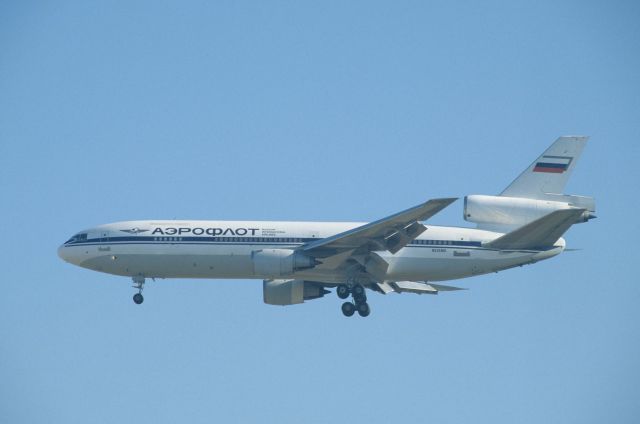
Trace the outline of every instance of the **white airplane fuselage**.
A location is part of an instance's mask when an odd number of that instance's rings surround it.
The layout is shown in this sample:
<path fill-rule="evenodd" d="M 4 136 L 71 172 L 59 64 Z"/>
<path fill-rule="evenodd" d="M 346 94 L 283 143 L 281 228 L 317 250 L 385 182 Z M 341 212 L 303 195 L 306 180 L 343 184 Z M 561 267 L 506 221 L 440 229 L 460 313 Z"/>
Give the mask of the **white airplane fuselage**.
<path fill-rule="evenodd" d="M 268 275 L 256 271 L 253 256 L 256 251 L 267 249 L 295 249 L 307 243 L 364 225 L 356 222 L 280 222 L 258 221 L 127 221 L 99 226 L 79 233 L 60 247 L 57 254 L 65 261 L 92 270 L 122 276 L 153 278 L 257 279 L 286 278 L 318 281 L 329 285 L 343 283 L 349 276 L 344 268 L 330 266 L 330 262 L 286 274 Z M 482 247 L 485 243 L 500 237 L 502 233 L 459 227 L 428 226 L 425 232 L 394 254 L 387 251 L 377 252 L 389 265 L 381 279 L 393 281 L 440 281 L 456 279 L 493 272 L 535 262 L 555 256 L 565 249 L 564 239 L 559 239 L 552 248 L 544 250 L 501 250 Z"/>

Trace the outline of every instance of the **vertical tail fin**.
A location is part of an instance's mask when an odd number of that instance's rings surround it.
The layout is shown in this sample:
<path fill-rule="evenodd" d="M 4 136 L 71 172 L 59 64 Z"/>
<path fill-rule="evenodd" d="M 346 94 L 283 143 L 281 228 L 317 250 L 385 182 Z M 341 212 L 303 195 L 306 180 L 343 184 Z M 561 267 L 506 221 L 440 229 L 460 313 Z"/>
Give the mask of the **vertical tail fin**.
<path fill-rule="evenodd" d="M 564 136 L 559 138 L 523 172 L 502 192 L 500 196 L 536 199 L 547 199 L 549 194 L 562 194 L 566 184 L 588 139 L 586 136 Z"/>

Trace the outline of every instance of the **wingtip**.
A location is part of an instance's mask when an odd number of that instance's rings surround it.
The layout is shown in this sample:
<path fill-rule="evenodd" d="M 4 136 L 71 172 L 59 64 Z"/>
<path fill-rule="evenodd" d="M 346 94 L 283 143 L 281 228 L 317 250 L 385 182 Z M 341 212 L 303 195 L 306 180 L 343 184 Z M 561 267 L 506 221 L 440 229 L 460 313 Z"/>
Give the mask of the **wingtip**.
<path fill-rule="evenodd" d="M 587 135 L 564 135 L 559 137 L 565 139 L 570 139 L 574 141 L 586 141 L 591 137 Z"/>
<path fill-rule="evenodd" d="M 424 202 L 421 206 L 423 206 L 429 204 L 433 205 L 436 204 L 442 205 L 442 208 L 448 206 L 460 198 L 456 197 L 451 197 L 449 198 L 436 198 L 430 199 Z"/>
<path fill-rule="evenodd" d="M 470 289 L 466 288 L 454 286 L 440 285 L 441 284 L 426 283 L 438 291 L 465 291 Z"/>
<path fill-rule="evenodd" d="M 443 203 L 447 204 L 447 205 L 452 203 L 459 199 L 458 197 L 447 197 L 449 198 L 444 198 L 432 199 L 434 200 Z"/>

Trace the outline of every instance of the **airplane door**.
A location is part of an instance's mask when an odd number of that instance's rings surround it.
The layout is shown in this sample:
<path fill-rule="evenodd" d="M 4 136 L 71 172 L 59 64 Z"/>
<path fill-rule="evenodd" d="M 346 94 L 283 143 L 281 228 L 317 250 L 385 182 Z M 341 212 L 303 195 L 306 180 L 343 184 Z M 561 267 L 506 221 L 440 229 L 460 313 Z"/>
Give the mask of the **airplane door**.
<path fill-rule="evenodd" d="M 100 252 L 107 252 L 111 251 L 111 246 L 109 246 L 102 243 L 110 241 L 109 240 L 109 232 L 104 230 L 99 230 L 99 231 L 96 235 L 101 243 L 97 246 L 97 250 Z"/>

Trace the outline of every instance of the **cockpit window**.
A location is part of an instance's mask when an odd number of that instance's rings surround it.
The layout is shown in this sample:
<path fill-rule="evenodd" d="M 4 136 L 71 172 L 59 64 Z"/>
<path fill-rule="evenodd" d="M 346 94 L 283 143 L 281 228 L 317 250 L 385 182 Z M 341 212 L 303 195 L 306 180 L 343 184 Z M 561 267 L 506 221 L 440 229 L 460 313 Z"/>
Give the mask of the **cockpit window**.
<path fill-rule="evenodd" d="M 76 242 L 83 241 L 87 240 L 87 233 L 79 233 L 70 238 L 65 244 L 73 243 Z"/>

